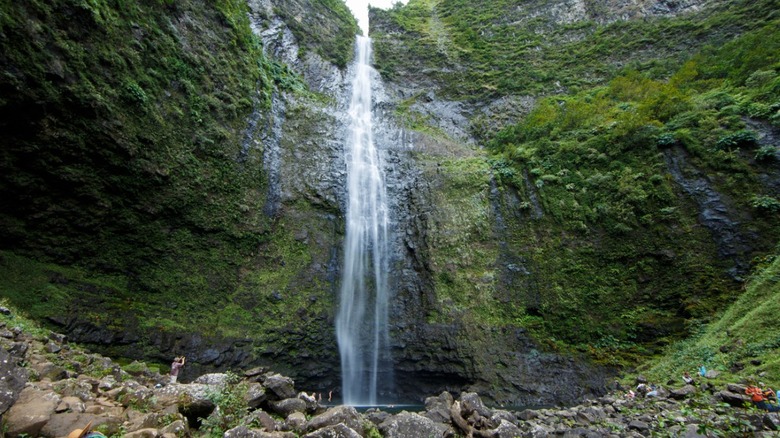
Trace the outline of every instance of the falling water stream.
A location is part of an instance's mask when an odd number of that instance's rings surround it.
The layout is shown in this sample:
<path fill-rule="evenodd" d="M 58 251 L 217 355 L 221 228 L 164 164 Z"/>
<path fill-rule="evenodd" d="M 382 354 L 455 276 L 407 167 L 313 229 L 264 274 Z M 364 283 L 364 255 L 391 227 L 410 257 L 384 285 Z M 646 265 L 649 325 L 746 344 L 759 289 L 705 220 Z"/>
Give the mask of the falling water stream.
<path fill-rule="evenodd" d="M 378 388 L 388 354 L 389 335 L 388 330 L 388 212 L 385 183 L 372 133 L 371 39 L 358 35 L 356 45 L 356 59 L 349 112 L 350 122 L 346 143 L 347 187 L 348 204 L 339 308 L 336 320 L 336 331 L 341 361 L 343 403 L 355 406 L 377 405 Z"/>

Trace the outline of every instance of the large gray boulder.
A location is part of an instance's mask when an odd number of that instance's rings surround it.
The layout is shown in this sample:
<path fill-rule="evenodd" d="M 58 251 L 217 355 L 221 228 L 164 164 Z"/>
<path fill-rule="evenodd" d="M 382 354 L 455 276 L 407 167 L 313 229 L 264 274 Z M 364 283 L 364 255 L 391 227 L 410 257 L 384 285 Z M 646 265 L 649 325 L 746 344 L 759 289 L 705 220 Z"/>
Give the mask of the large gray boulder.
<path fill-rule="evenodd" d="M 267 396 L 265 388 L 259 383 L 253 382 L 248 385 L 247 391 L 245 396 L 245 400 L 247 404 L 250 409 L 258 409 L 263 403 L 267 401 Z"/>
<path fill-rule="evenodd" d="M 52 415 L 48 420 L 44 427 L 40 430 L 40 435 L 34 436 L 57 437 L 62 437 L 66 436 L 72 431 L 77 428 L 84 428 L 86 424 L 91 422 L 94 429 L 98 427 L 109 435 L 119 434 L 122 421 L 119 417 L 109 417 L 84 413 L 64 413 Z"/>
<path fill-rule="evenodd" d="M 302 431 L 306 423 L 307 419 L 305 414 L 301 412 L 292 412 L 285 420 L 284 426 L 285 430 Z"/>
<path fill-rule="evenodd" d="M 514 438 L 518 437 L 523 436 L 523 432 L 514 424 L 506 420 L 501 420 L 499 425 L 494 431 L 496 438 Z"/>
<path fill-rule="evenodd" d="M 65 369 L 52 363 L 53 362 L 46 362 L 34 363 L 29 367 L 33 369 L 40 379 L 48 379 L 52 381 L 60 380 L 66 378 L 67 374 Z"/>
<path fill-rule="evenodd" d="M 492 415 L 492 411 L 486 407 L 477 393 L 471 392 L 465 392 L 460 395 L 461 408 L 464 413 L 469 413 L 476 412 L 481 417 L 490 418 Z"/>
<path fill-rule="evenodd" d="M 743 393 L 738 393 L 732 392 L 728 390 L 722 390 L 715 394 L 715 397 L 719 400 L 729 404 L 730 405 L 736 407 L 741 407 L 747 404 L 752 403 L 750 397 Z"/>
<path fill-rule="evenodd" d="M 416 438 L 420 437 L 433 438 L 445 437 L 451 434 L 451 429 L 441 423 L 437 423 L 430 419 L 416 413 L 402 412 L 390 418 L 378 426 L 379 430 L 385 438 Z"/>
<path fill-rule="evenodd" d="M 223 438 L 296 438 L 295 434 L 291 432 L 268 432 L 257 429 L 251 429 L 244 426 L 239 426 L 229 430 L 224 433 Z"/>
<path fill-rule="evenodd" d="M 425 411 L 424 416 L 437 423 L 450 423 L 450 409 L 453 403 L 453 397 L 450 393 L 445 391 L 436 397 L 428 397 L 425 401 Z"/>
<path fill-rule="evenodd" d="M 763 426 L 767 429 L 772 431 L 776 431 L 780 430 L 780 414 L 774 413 L 769 413 L 764 415 L 762 419 Z"/>
<path fill-rule="evenodd" d="M 199 376 L 191 383 L 200 384 L 218 386 L 223 386 L 228 384 L 228 375 L 224 373 L 210 373 Z"/>
<path fill-rule="evenodd" d="M 18 398 L 27 380 L 27 375 L 23 368 L 19 367 L 12 358 L 10 354 L 3 348 L 0 348 L 0 415 L 6 412 L 14 403 Z"/>
<path fill-rule="evenodd" d="M 296 397 L 296 393 L 294 387 L 294 381 L 290 378 L 277 374 L 273 374 L 266 377 L 263 384 L 277 400 L 282 400 Z"/>
<path fill-rule="evenodd" d="M 305 401 L 298 398 L 289 398 L 279 401 L 270 403 L 270 409 L 274 412 L 286 418 L 286 417 L 295 412 L 305 413 L 307 409 Z"/>
<path fill-rule="evenodd" d="M 353 406 L 338 406 L 327 410 L 326 412 L 313 418 L 305 425 L 304 430 L 310 432 L 332 426 L 342 423 L 351 429 L 356 430 L 362 430 L 363 425 L 363 421 L 361 416 Z"/>
<path fill-rule="evenodd" d="M 681 388 L 671 390 L 669 393 L 669 397 L 673 399 L 680 400 L 687 398 L 692 395 L 696 393 L 697 391 L 696 387 L 692 385 L 686 385 Z"/>
<path fill-rule="evenodd" d="M 362 436 L 355 430 L 343 424 L 336 424 L 314 431 L 303 436 L 303 438 L 362 438 Z"/>
<path fill-rule="evenodd" d="M 10 436 L 17 436 L 23 434 L 30 436 L 40 436 L 40 432 L 55 412 L 55 411 L 61 400 L 60 396 L 54 392 L 48 391 L 43 391 L 28 385 L 21 392 L 16 402 L 8 411 L 4 417 L 7 427 L 7 434 Z"/>

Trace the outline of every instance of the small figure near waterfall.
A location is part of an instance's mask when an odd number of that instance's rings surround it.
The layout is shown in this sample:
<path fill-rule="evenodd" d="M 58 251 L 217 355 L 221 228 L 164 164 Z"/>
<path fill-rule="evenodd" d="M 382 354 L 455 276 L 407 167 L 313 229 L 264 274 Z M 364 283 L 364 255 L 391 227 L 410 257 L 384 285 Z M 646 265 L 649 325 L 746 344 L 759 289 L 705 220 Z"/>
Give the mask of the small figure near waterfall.
<path fill-rule="evenodd" d="M 683 375 L 682 379 L 686 385 L 695 385 L 695 382 L 688 371 L 685 371 Z"/>
<path fill-rule="evenodd" d="M 170 383 L 174 385 L 177 381 L 177 378 L 180 371 L 183 367 L 185 363 L 185 356 L 180 356 L 175 358 L 171 365 L 170 379 Z"/>
<path fill-rule="evenodd" d="M 698 372 L 701 377 L 706 377 L 706 373 L 707 371 L 704 365 L 700 365 Z"/>

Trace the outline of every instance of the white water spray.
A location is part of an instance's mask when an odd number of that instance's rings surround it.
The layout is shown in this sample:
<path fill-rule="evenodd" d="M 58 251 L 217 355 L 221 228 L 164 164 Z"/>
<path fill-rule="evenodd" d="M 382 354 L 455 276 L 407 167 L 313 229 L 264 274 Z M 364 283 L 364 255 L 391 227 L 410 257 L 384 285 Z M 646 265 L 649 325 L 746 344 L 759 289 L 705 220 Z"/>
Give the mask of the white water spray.
<path fill-rule="evenodd" d="M 343 403 L 350 405 L 376 405 L 379 379 L 389 353 L 388 312 L 389 293 L 388 288 L 388 212 L 385 183 L 372 133 L 371 39 L 358 35 L 356 45 L 356 61 L 349 112 L 350 122 L 346 147 L 347 181 L 347 194 L 348 198 L 346 232 L 339 311 L 336 320 L 336 331 L 341 361 Z"/>

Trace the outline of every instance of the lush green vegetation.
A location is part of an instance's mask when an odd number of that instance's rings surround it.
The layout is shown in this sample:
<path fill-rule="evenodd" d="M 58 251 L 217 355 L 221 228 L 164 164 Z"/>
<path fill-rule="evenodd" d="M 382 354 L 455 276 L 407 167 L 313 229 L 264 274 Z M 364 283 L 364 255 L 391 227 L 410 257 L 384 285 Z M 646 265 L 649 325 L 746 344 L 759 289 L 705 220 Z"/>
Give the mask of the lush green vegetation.
<path fill-rule="evenodd" d="M 742 378 L 751 377 L 765 383 L 766 387 L 777 388 L 780 383 L 780 358 L 778 354 L 780 347 L 780 337 L 775 324 L 780 307 L 780 258 L 775 254 L 759 260 L 755 272 L 746 284 L 745 291 L 723 314 L 719 319 L 704 327 L 689 339 L 671 345 L 659 359 L 648 363 L 639 370 L 655 381 L 663 382 L 672 377 L 678 377 L 685 371 L 694 372 L 700 365 L 721 372 L 714 384 L 737 381 Z"/>
<path fill-rule="evenodd" d="M 737 263 L 747 266 L 753 256 L 769 253 L 780 237 L 777 221 L 780 202 L 764 175 L 776 175 L 776 147 L 759 143 L 759 137 L 780 125 L 780 39 L 775 31 L 780 23 L 772 2 L 737 2 L 678 17 L 620 21 L 603 26 L 589 20 L 556 25 L 542 14 L 529 20 L 514 16 L 508 2 L 469 2 L 454 0 L 419 0 L 386 12 L 374 11 L 378 67 L 389 80 L 430 80 L 445 97 L 484 103 L 495 97 L 523 93 L 538 95 L 535 104 L 519 123 L 500 128 L 483 114 L 473 117 L 474 135 L 484 140 L 485 149 L 460 158 L 451 154 L 420 154 L 421 163 L 432 163 L 430 177 L 437 180 L 435 226 L 429 243 L 438 307 L 429 317 L 446 322 L 453 313 L 476 324 L 524 327 L 550 348 L 583 351 L 605 364 L 619 366 L 636 363 L 711 320 L 741 292 L 740 279 L 726 273 Z M 702 207 L 681 185 L 704 174 L 746 235 L 762 236 L 750 240 L 751 252 L 721 258 L 719 243 L 698 218 Z M 413 98 L 398 106 L 409 128 L 440 137 L 435 128 L 420 128 L 428 121 L 411 110 Z"/>
<path fill-rule="evenodd" d="M 763 155 L 757 141 L 758 134 L 744 122 L 749 118 L 780 127 L 780 42 L 773 23 L 717 48 L 705 51 L 690 60 L 667 80 L 656 80 L 631 70 L 614 77 L 609 84 L 573 95 L 543 98 L 521 123 L 496 134 L 488 147 L 495 152 L 494 165 L 497 178 L 504 187 L 529 190 L 517 176 L 527 170 L 550 220 L 573 242 L 584 240 L 549 273 L 553 284 L 565 284 L 562 289 L 580 290 L 574 299 L 547 293 L 543 299 L 545 322 L 556 321 L 548 330 L 557 336 L 602 345 L 653 337 L 642 333 L 642 327 L 674 332 L 675 318 L 706 319 L 730 300 L 738 288 L 717 272 L 728 267 L 714 260 L 708 234 L 697 228 L 696 210 L 678 200 L 679 190 L 669 167 L 670 148 L 684 149 L 690 165 L 707 173 L 735 212 L 747 212 L 748 229 L 763 236 L 753 249 L 759 254 L 769 250 L 779 238 L 774 193 L 759 177 L 776 165 L 774 153 Z M 753 66 L 753 70 L 723 70 L 736 59 Z M 547 266 L 562 257 L 545 257 Z"/>
<path fill-rule="evenodd" d="M 292 31 L 301 45 L 302 55 L 307 51 L 313 51 L 343 69 L 353 57 L 353 45 L 355 36 L 361 32 L 355 19 L 345 5 L 344 0 L 321 0 L 304 2 L 301 6 L 306 9 L 295 9 L 297 5 L 291 3 L 284 8 L 277 8 L 274 12 L 284 19 L 285 23 Z M 322 19 L 328 17 L 327 21 Z"/>
<path fill-rule="evenodd" d="M 131 352 L 139 357 L 160 352 L 145 349 L 151 337 L 174 333 L 204 333 L 213 339 L 256 336 L 255 353 L 268 354 L 284 329 L 287 339 L 307 326 L 316 327 L 333 308 L 328 286 L 309 278 L 313 254 L 293 237 L 300 226 L 319 227 L 308 221 L 296 221 L 264 215 L 268 186 L 262 160 L 263 146 L 248 140 L 248 119 L 264 123 L 274 91 L 295 92 L 301 100 L 321 99 L 306 92 L 302 80 L 285 65 L 264 56 L 259 39 L 251 32 L 246 1 L 232 0 L 209 2 L 145 0 L 53 1 L 0 1 L 0 128 L 4 132 L 0 144 L 0 272 L 0 293 L 35 317 L 64 324 L 77 317 L 96 326 L 138 335 L 143 344 Z M 343 2 L 315 2 L 321 26 L 307 20 L 305 46 L 323 50 L 322 56 L 343 65 L 352 55 L 355 24 Z M 317 31 L 330 24 L 337 32 Z M 289 211 L 308 208 L 290 205 Z"/>
<path fill-rule="evenodd" d="M 648 71 L 652 77 L 663 77 L 675 70 L 680 61 L 705 44 L 718 45 L 741 33 L 758 28 L 778 18 L 774 0 L 725 2 L 695 14 L 678 17 L 629 20 L 617 20 L 605 25 L 601 21 L 614 17 L 604 11 L 588 10 L 586 19 L 570 21 L 548 4 L 529 2 L 519 6 L 513 0 L 412 0 L 405 6 L 398 5 L 389 11 L 371 10 L 375 17 L 371 33 L 376 49 L 377 67 L 388 79 L 407 73 L 413 65 L 439 85 L 444 96 L 460 100 L 478 100 L 510 94 L 546 94 L 584 90 L 608 80 L 626 64 Z"/>

